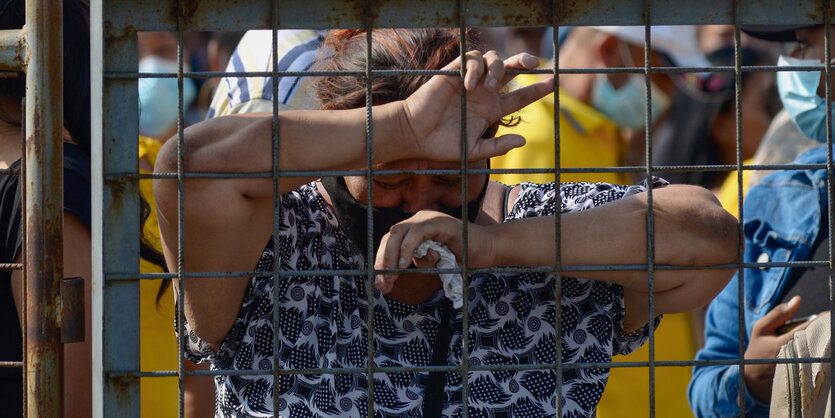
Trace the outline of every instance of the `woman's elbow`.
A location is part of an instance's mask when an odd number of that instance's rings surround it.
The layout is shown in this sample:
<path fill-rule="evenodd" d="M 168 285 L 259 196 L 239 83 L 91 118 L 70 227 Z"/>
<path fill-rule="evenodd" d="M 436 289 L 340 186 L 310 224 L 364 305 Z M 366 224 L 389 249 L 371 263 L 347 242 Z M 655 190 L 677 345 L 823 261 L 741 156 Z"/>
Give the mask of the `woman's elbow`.
<path fill-rule="evenodd" d="M 738 256 L 739 237 L 737 219 L 723 208 L 711 191 L 700 187 L 690 186 L 681 191 L 688 196 L 685 202 L 686 208 L 678 212 L 677 223 L 679 227 L 681 245 L 679 254 L 688 258 L 680 265 L 702 266 L 726 264 L 737 262 Z"/>
<path fill-rule="evenodd" d="M 717 202 L 709 207 L 703 210 L 703 215 L 700 219 L 701 223 L 697 227 L 701 234 L 702 245 L 706 250 L 704 253 L 705 259 L 701 261 L 703 265 L 736 263 L 738 261 L 739 247 L 739 233 L 738 224 L 736 218 L 728 212 Z"/>

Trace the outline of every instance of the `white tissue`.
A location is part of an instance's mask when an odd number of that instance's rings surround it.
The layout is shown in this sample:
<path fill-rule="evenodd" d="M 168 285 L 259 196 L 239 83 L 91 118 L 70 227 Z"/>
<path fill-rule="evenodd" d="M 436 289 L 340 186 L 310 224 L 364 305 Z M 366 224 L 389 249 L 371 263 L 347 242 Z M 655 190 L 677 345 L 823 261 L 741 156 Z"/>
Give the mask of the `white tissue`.
<path fill-rule="evenodd" d="M 445 244 L 430 240 L 425 240 L 415 251 L 414 257 L 421 258 L 427 255 L 428 250 L 435 250 L 439 255 L 439 260 L 436 265 L 436 268 L 457 268 L 455 255 Z M 463 296 L 462 282 L 463 282 L 461 275 L 457 273 L 442 273 L 440 275 L 443 285 L 445 296 L 453 302 L 453 307 L 457 309 L 461 308 L 463 304 L 462 300 Z"/>

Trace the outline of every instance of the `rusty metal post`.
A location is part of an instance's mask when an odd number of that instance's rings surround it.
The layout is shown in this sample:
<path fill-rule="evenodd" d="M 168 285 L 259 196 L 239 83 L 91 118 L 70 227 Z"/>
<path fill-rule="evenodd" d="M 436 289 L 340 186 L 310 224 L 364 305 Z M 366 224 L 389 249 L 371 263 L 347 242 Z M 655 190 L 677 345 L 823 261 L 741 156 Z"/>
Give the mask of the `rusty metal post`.
<path fill-rule="evenodd" d="M 28 217 L 25 227 L 26 241 L 26 268 L 28 276 L 26 292 L 27 377 L 28 417 L 33 418 L 62 415 L 62 346 L 60 342 L 60 312 L 59 293 L 63 270 L 62 236 L 63 176 L 62 164 L 63 120 L 63 85 L 62 74 L 63 2 L 40 0 L 26 0 L 26 37 L 29 49 L 29 57 L 26 72 L 27 99 L 26 104 L 25 186 L 27 191 L 25 206 Z"/>

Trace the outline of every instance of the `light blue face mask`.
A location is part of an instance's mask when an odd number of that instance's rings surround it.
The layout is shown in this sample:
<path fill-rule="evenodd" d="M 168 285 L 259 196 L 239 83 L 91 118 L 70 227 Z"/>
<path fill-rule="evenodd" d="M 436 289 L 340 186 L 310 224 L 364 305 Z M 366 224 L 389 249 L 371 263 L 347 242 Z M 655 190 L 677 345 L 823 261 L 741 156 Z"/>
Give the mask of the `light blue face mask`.
<path fill-rule="evenodd" d="M 160 137 L 167 134 L 176 126 L 178 115 L 178 87 L 176 78 L 139 78 L 138 83 L 138 90 L 140 110 L 139 126 L 140 134 L 163 140 L 168 139 Z M 152 55 L 140 60 L 138 67 L 140 73 L 177 73 L 177 62 Z M 196 98 L 196 87 L 192 79 L 183 79 L 183 106 L 185 110 Z"/>
<path fill-rule="evenodd" d="M 619 128 L 644 129 L 646 120 L 645 87 L 645 78 L 637 74 L 631 74 L 626 83 L 616 90 L 605 74 L 599 74 L 596 78 L 592 88 L 591 105 L 616 124 Z M 653 83 L 651 83 L 651 121 L 653 125 L 659 116 L 669 108 L 670 102 L 670 97 Z"/>
<path fill-rule="evenodd" d="M 789 116 L 803 134 L 812 139 L 824 143 L 826 142 L 826 102 L 817 93 L 821 77 L 821 71 L 779 71 L 777 75 L 777 84 L 780 98 Z M 813 59 L 798 59 L 781 55 L 778 59 L 778 66 L 784 67 L 795 66 L 810 66 L 821 65 L 821 61 Z"/>

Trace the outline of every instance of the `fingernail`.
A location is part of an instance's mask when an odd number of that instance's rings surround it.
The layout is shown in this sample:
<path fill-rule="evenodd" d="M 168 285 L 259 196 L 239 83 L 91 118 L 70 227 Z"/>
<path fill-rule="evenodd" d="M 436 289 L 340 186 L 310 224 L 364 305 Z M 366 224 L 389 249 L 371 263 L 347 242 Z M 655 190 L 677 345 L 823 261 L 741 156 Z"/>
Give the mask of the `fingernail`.
<path fill-rule="evenodd" d="M 404 268 L 408 267 L 409 263 L 405 258 L 400 258 L 398 262 L 398 264 L 400 268 Z"/>
<path fill-rule="evenodd" d="M 477 84 L 477 80 L 470 80 L 468 84 L 470 88 L 475 88 Z"/>
<path fill-rule="evenodd" d="M 536 63 L 538 63 L 538 59 L 534 56 L 529 54 L 526 54 L 523 59 L 526 63 L 527 64 L 532 65 Z"/>
<path fill-rule="evenodd" d="M 374 284 L 377 289 L 381 289 L 382 288 L 383 280 L 381 275 L 376 275 L 375 277 Z"/>
<path fill-rule="evenodd" d="M 495 89 L 498 83 L 498 82 L 496 79 L 492 78 L 490 78 L 487 83 L 488 87 L 492 89 Z"/>

